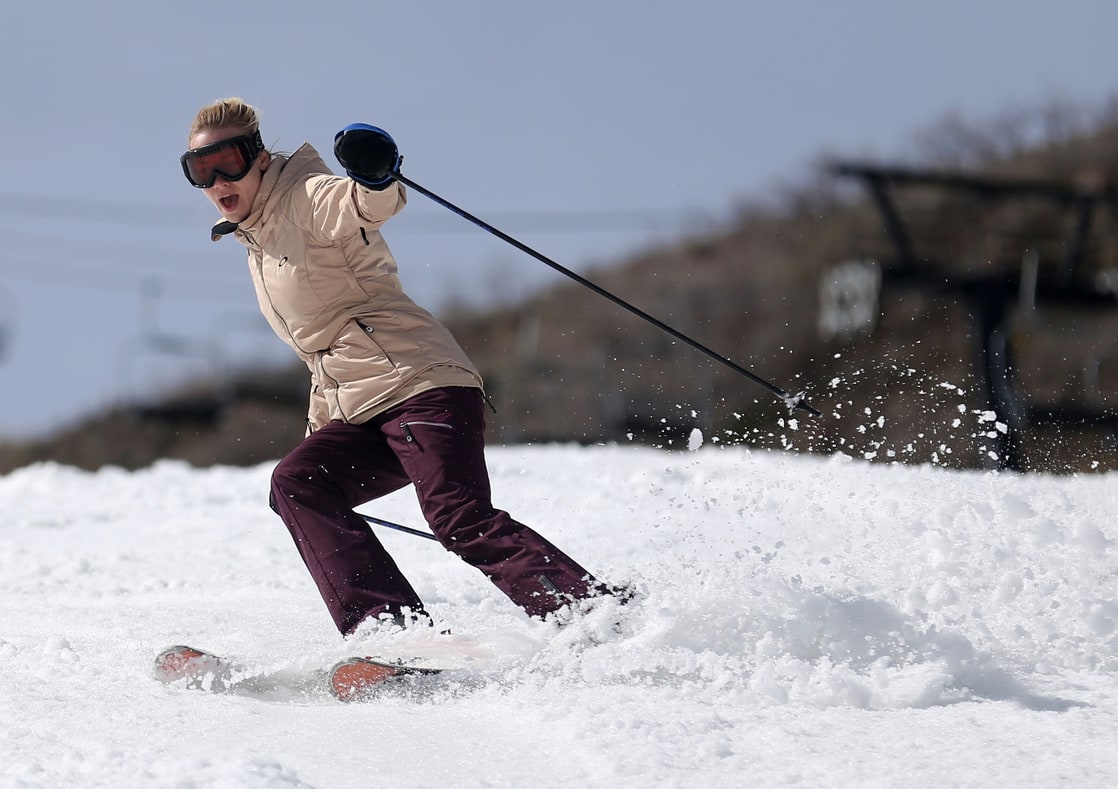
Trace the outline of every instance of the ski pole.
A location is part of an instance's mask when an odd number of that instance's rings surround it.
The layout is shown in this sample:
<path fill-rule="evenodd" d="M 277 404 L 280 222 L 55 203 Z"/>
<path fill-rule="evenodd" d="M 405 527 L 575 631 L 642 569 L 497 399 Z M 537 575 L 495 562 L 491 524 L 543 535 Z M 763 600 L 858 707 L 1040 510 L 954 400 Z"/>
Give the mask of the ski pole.
<path fill-rule="evenodd" d="M 783 401 L 790 411 L 800 408 L 817 417 L 822 416 L 821 412 L 806 402 L 804 392 L 792 394 L 773 384 L 617 296 L 455 205 L 406 177 L 398 169 L 393 171 L 393 176 L 406 186 L 424 195 L 479 227 L 568 277 L 702 353 L 766 389 Z"/>
<path fill-rule="evenodd" d="M 439 540 L 431 533 L 412 528 L 362 513 L 356 513 L 370 524 L 378 525 L 405 533 L 435 541 Z"/>

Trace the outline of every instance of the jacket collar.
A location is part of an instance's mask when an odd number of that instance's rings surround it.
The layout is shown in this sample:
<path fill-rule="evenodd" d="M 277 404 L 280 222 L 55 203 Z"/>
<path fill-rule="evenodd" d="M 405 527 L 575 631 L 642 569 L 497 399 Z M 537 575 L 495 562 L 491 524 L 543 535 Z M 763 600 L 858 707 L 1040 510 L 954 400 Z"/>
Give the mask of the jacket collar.
<path fill-rule="evenodd" d="M 272 156 L 268 169 L 264 172 L 260 186 L 256 193 L 249 215 L 240 224 L 222 219 L 211 227 L 211 241 L 218 241 L 224 236 L 234 233 L 243 226 L 250 227 L 260 220 L 267 197 L 273 191 L 287 160 L 285 156 L 278 154 Z"/>
<path fill-rule="evenodd" d="M 254 229 L 263 223 L 273 204 L 297 181 L 310 175 L 319 174 L 328 175 L 332 174 L 316 150 L 308 143 L 304 143 L 296 152 L 289 157 L 282 154 L 274 154 L 268 168 L 265 172 L 248 216 L 239 224 L 222 219 L 211 227 L 211 240 L 216 241 L 240 229 Z"/>

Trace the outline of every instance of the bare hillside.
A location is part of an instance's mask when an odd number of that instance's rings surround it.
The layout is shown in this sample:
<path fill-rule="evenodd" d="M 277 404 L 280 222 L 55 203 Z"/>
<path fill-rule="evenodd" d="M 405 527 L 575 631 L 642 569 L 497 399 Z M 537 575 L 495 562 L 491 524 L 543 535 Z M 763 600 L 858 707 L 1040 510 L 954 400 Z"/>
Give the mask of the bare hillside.
<path fill-rule="evenodd" d="M 565 280 L 512 307 L 444 316 L 485 376 L 497 413 L 491 415 L 491 436 L 498 442 L 642 442 L 672 448 L 686 447 L 697 427 L 706 441 L 844 453 L 877 461 L 934 462 L 957 467 L 997 466 L 1056 472 L 1113 468 L 1118 372 L 1114 350 L 1118 274 L 1118 115 L 1109 109 L 1084 117 L 1051 108 L 997 119 L 981 128 L 948 121 L 926 132 L 908 163 L 823 162 L 800 183 L 741 211 L 727 226 L 592 272 L 588 279 L 790 392 L 803 392 L 824 417 L 793 415 L 769 393 L 576 283 Z M 108 463 L 137 468 L 164 456 L 198 463 L 254 463 L 278 457 L 303 435 L 305 370 L 248 373 L 233 387 L 199 383 L 147 409 L 120 409 L 36 442 L 0 447 L 0 471 L 46 458 L 91 469 Z M 879 184 L 904 231 L 891 226 L 873 185 Z"/>

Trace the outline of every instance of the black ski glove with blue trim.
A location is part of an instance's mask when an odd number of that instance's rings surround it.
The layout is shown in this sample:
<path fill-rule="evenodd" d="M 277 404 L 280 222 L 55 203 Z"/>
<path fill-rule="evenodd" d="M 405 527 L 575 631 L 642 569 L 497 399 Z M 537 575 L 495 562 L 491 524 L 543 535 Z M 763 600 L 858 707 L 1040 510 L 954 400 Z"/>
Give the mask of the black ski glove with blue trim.
<path fill-rule="evenodd" d="M 395 180 L 402 158 L 392 137 L 382 129 L 363 123 L 348 124 L 335 135 L 334 152 L 338 161 L 350 178 L 373 190 L 384 190 Z"/>

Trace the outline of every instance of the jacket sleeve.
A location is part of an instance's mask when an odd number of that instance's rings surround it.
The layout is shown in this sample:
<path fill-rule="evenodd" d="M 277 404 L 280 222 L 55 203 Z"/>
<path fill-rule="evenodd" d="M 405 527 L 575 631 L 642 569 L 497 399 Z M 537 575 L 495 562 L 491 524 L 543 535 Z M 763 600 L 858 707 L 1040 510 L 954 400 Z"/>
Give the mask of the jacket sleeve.
<path fill-rule="evenodd" d="M 364 219 L 374 223 L 374 227 L 378 227 L 390 218 L 400 212 L 406 204 L 407 199 L 405 187 L 400 182 L 394 182 L 384 190 L 378 191 L 370 189 L 352 180 L 352 189 L 353 199 L 359 215 Z"/>
<path fill-rule="evenodd" d="M 308 179 L 303 190 L 298 190 L 293 197 L 296 201 L 290 214 L 300 223 L 309 222 L 308 231 L 322 241 L 351 235 L 361 229 L 378 230 L 386 221 L 401 211 L 406 204 L 405 187 L 397 181 L 383 191 L 371 190 L 348 178 L 323 174 Z"/>

